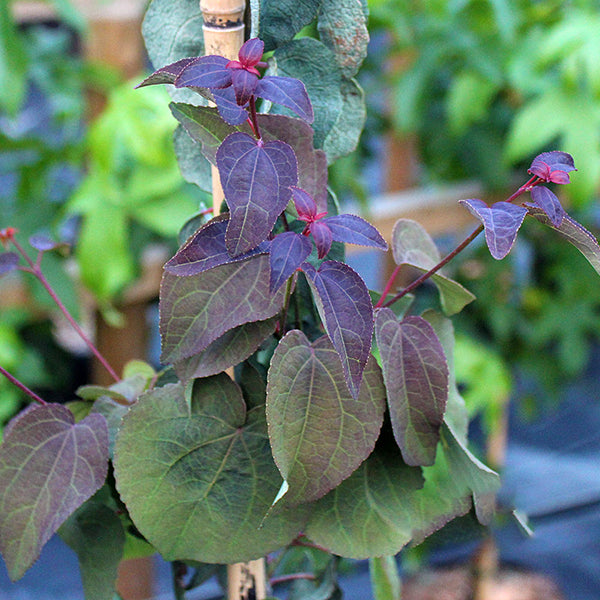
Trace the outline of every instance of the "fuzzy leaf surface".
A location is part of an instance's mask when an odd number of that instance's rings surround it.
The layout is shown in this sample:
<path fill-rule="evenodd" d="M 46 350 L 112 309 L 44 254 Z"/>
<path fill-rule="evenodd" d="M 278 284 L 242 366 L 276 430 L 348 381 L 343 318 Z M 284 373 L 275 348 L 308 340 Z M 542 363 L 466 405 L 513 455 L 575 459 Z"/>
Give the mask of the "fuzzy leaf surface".
<path fill-rule="evenodd" d="M 311 243 L 305 236 L 289 231 L 277 235 L 272 241 L 270 247 L 270 289 L 272 293 L 278 290 L 288 279 L 302 264 L 310 254 L 312 249 Z"/>
<path fill-rule="evenodd" d="M 261 0 L 259 4 L 259 36 L 265 43 L 265 52 L 269 51 L 293 39 L 296 34 L 304 27 L 313 21 L 317 14 L 322 0 L 307 0 L 300 3 L 290 0 Z"/>
<path fill-rule="evenodd" d="M 557 196 L 550 190 L 544 186 L 536 186 L 531 191 L 531 196 L 534 206 L 542 210 L 547 216 L 554 228 L 559 228 L 566 213 Z"/>
<path fill-rule="evenodd" d="M 342 214 L 323 218 L 322 222 L 326 224 L 331 231 L 333 240 L 344 243 L 348 243 L 377 248 L 384 251 L 388 248 L 387 244 L 381 235 L 374 226 L 364 219 L 355 215 L 349 214 Z"/>
<path fill-rule="evenodd" d="M 280 484 L 280 476 L 271 456 L 263 407 L 258 407 L 247 412 L 240 388 L 224 374 L 197 380 L 187 398 L 184 386 L 170 384 L 147 393 L 131 409 L 124 421 L 117 442 L 115 468 L 117 487 L 137 527 L 167 560 L 182 559 L 213 563 L 230 563 L 257 558 L 290 542 L 304 525 L 305 518 L 301 510 L 274 509 L 260 528 Z"/>
<path fill-rule="evenodd" d="M 394 436 L 400 448 L 405 462 L 412 466 L 433 465 L 448 395 L 449 373 L 446 358 L 440 342 L 433 328 L 424 318 L 410 315 L 399 322 L 391 309 L 384 308 L 377 311 L 375 319 L 375 335 L 381 358 L 390 415 Z"/>
<path fill-rule="evenodd" d="M 232 256 L 243 254 L 253 249 L 269 235 L 279 215 L 285 208 L 291 197 L 290 187 L 297 184 L 297 162 L 292 147 L 282 141 L 259 142 L 243 132 L 236 132 L 227 137 L 217 152 L 217 162 L 226 200 L 230 209 L 230 219 L 226 235 L 226 246 Z"/>
<path fill-rule="evenodd" d="M 361 277 L 346 264 L 335 261 L 324 261 L 318 270 L 306 262 L 303 266 L 303 270 L 311 286 L 319 314 L 329 337 L 341 360 L 347 384 L 353 398 L 357 398 L 363 372 L 369 356 L 373 329 L 373 310 L 368 290 Z"/>
<path fill-rule="evenodd" d="M 394 259 L 397 264 L 407 264 L 418 269 L 424 273 L 428 271 L 441 260 L 440 254 L 433 240 L 421 224 L 409 219 L 399 219 L 394 226 L 392 233 L 392 248 Z M 443 270 L 440 270 L 431 277 L 439 292 L 441 305 L 446 315 L 452 315 L 461 311 L 464 307 L 475 299 L 474 295 L 461 285 L 443 274 Z"/>
<path fill-rule="evenodd" d="M 380 368 L 372 356 L 365 369 L 359 394 L 355 400 L 348 391 L 340 359 L 326 335 L 311 344 L 302 331 L 292 330 L 281 340 L 272 358 L 268 376 L 267 397 L 267 418 L 274 459 L 289 488 L 286 496 L 291 503 L 310 502 L 323 496 L 349 476 L 367 457 L 373 450 L 381 428 L 385 406 L 385 390 Z"/>
<path fill-rule="evenodd" d="M 492 256 L 497 260 L 501 260 L 510 252 L 527 211 L 524 207 L 505 202 L 498 202 L 489 206 L 479 199 L 459 200 L 484 226 L 486 242 Z"/>
<path fill-rule="evenodd" d="M 160 304 L 160 329 L 162 340 L 162 354 L 161 359 L 163 363 L 178 362 L 201 352 L 227 331 L 245 323 L 265 320 L 276 315 L 282 309 L 284 294 L 283 290 L 273 295 L 269 292 L 269 256 L 260 254 L 243 261 L 222 265 L 201 273 L 187 277 L 177 277 L 167 272 L 163 274 Z"/>
<path fill-rule="evenodd" d="M 33 407 L 15 419 L 10 428 L 5 429 L 5 436 L 0 449 L 0 548 L 12 581 L 19 579 L 38 557 L 42 547 L 72 513 L 102 486 L 106 477 L 108 464 L 108 432 L 104 416 L 91 414 L 76 424 L 70 410 L 62 405 L 48 404 Z"/>
<path fill-rule="evenodd" d="M 304 85 L 300 80 L 294 78 L 273 76 L 266 76 L 258 81 L 256 89 L 256 95 L 290 109 L 306 122 L 310 124 L 314 121 L 314 115 L 311 103 Z"/>

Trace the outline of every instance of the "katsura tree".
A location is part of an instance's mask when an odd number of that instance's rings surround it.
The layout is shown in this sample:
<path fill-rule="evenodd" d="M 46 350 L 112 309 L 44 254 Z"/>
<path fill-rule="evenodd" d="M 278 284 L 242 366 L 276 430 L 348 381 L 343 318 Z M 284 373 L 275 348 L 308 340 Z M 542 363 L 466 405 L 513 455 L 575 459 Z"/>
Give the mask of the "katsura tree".
<path fill-rule="evenodd" d="M 453 316 L 476 298 L 444 272 L 443 267 L 482 232 L 493 258 L 502 259 L 509 253 L 524 219 L 536 220 L 576 246 L 600 273 L 600 249 L 594 237 L 566 214 L 551 186 L 568 184 L 575 165 L 567 152 L 549 151 L 535 157 L 522 184 L 504 201 L 489 205 L 478 198 L 461 201 L 481 224 L 445 258 L 419 223 L 400 218 L 387 243 L 368 220 L 342 212 L 327 185 L 327 165 L 355 148 L 365 118 L 362 92 L 353 78 L 365 54 L 368 39 L 365 4 L 331 0 L 302 3 L 261 1 L 252 3 L 252 30 L 236 60 L 203 54 L 201 18 L 196 0 L 153 0 L 143 25 L 151 58 L 158 69 L 139 86 L 165 84 L 173 95 L 172 114 L 179 123 L 175 143 L 184 177 L 209 191 L 211 167 L 215 167 L 226 198 L 222 213 L 212 217 L 205 211 L 185 226 L 184 243 L 165 266 L 160 292 L 161 371 L 136 360 L 119 375 L 99 356 L 116 382 L 109 387 L 85 386 L 78 390 L 79 400 L 65 406 L 46 402 L 0 367 L 1 372 L 36 401 L 8 425 L 0 450 L 0 548 L 12 579 L 18 580 L 30 567 L 55 531 L 78 552 L 87 599 L 112 600 L 117 564 L 124 554 L 156 551 L 173 564 L 176 598 L 227 564 L 270 555 L 269 571 L 273 584 L 293 580 L 293 597 L 339 598 L 335 574 L 338 557 L 370 558 L 376 586 L 393 585 L 389 558 L 469 511 L 484 525 L 492 521 L 500 477 L 468 451 L 467 414 L 453 375 Z M 35 276 L 65 311 L 42 271 L 43 256 L 60 245 L 41 237 L 30 239 L 33 254 L 23 246 L 16 231 L 7 226 L 0 234 L 7 252 L 0 254 L 1 273 L 17 269 Z M 360 275 L 344 262 L 344 244 L 356 244 L 392 254 L 397 266 L 383 290 L 369 290 Z M 405 265 L 423 273 L 407 287 L 399 288 L 394 279 Z M 415 304 L 425 281 L 435 284 L 439 296 Z M 319 39 L 294 36 L 316 19 Z M 98 351 L 73 322 L 94 353 Z"/>

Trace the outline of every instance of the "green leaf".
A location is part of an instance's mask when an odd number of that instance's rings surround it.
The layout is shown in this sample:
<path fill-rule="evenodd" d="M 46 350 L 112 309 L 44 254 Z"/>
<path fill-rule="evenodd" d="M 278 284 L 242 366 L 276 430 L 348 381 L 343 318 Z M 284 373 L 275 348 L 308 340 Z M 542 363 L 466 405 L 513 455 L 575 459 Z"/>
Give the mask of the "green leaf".
<path fill-rule="evenodd" d="M 395 556 L 381 556 L 369 559 L 369 568 L 374 600 L 400 600 L 401 596 L 401 582 Z"/>
<path fill-rule="evenodd" d="M 435 266 L 441 259 L 439 252 L 432 239 L 423 227 L 415 221 L 407 219 L 399 219 L 394 226 L 392 233 L 392 250 L 396 264 L 408 264 L 425 273 Z M 431 278 L 438 289 L 441 305 L 446 315 L 450 316 L 459 312 L 468 304 L 474 300 L 475 296 L 461 285 L 443 274 L 443 270 L 439 270 Z"/>
<path fill-rule="evenodd" d="M 10 2 L 1 2 L 0 7 L 0 108 L 11 116 L 15 116 L 21 107 L 24 100 L 27 89 L 28 56 L 22 39 L 12 19 Z"/>
<path fill-rule="evenodd" d="M 265 53 L 289 41 L 302 29 L 314 20 L 319 10 L 322 0 L 304 0 L 299 3 L 294 0 L 260 0 L 259 7 L 259 27 L 258 36 L 265 42 Z"/>
<path fill-rule="evenodd" d="M 230 563 L 257 558 L 290 542 L 299 532 L 306 520 L 302 510 L 275 508 L 261 525 L 280 484 L 280 477 L 270 452 L 263 409 L 259 407 L 247 412 L 240 388 L 224 374 L 198 380 L 187 394 L 181 384 L 170 384 L 145 393 L 125 417 L 117 439 L 115 473 L 118 489 L 136 526 L 167 560 L 193 560 L 212 563 Z"/>
<path fill-rule="evenodd" d="M 458 74 L 454 77 L 446 100 L 447 104 L 448 120 L 451 131 L 456 135 L 464 134 L 468 127 L 486 117 L 491 103 L 498 89 L 495 83 L 489 79 L 475 72 L 466 71 Z"/>
<path fill-rule="evenodd" d="M 212 192 L 212 184 L 211 165 L 204 155 L 201 146 L 193 140 L 183 127 L 179 125 L 174 132 L 173 143 L 179 166 L 182 175 L 185 180 L 196 185 L 202 190 L 208 192 Z"/>
<path fill-rule="evenodd" d="M 95 401 L 92 407 L 92 412 L 102 415 L 106 420 L 108 429 L 109 443 L 109 457 L 114 458 L 114 453 L 116 438 L 119 429 L 123 418 L 127 413 L 129 409 L 129 405 L 120 404 L 116 402 L 108 396 L 102 396 Z"/>
<path fill-rule="evenodd" d="M 60 536 L 78 556 L 84 591 L 86 600 L 113 600 L 115 592 L 118 566 L 122 556 L 125 542 L 125 533 L 119 517 L 114 510 L 99 502 L 92 499 L 81 506 L 61 527 L 59 531 Z"/>
<path fill-rule="evenodd" d="M 360 391 L 356 400 L 349 393 L 340 359 L 326 335 L 311 344 L 302 331 L 292 330 L 281 340 L 271 360 L 267 389 L 267 417 L 273 457 L 286 483 L 286 499 L 291 503 L 309 502 L 320 498 L 349 476 L 373 450 L 381 428 L 385 406 L 385 391 L 381 372 L 375 360 L 371 357 L 364 372 Z"/>

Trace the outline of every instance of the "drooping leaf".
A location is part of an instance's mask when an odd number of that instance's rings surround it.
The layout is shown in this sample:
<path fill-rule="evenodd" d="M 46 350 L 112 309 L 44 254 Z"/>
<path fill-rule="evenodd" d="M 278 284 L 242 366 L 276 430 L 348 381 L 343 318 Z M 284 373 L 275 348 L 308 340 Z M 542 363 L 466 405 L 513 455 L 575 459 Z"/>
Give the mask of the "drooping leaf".
<path fill-rule="evenodd" d="M 284 142 L 278 141 L 264 142 L 254 139 L 246 133 L 236 132 L 227 137 L 217 152 L 217 163 L 226 200 L 230 209 L 230 219 L 226 235 L 226 247 L 233 257 L 251 250 L 267 238 L 280 214 L 285 208 L 291 197 L 290 187 L 297 184 L 297 164 L 293 149 Z"/>
<path fill-rule="evenodd" d="M 230 563 L 257 558 L 290 542 L 298 533 L 305 521 L 303 510 L 275 507 L 260 527 L 280 483 L 280 476 L 270 453 L 263 407 L 247 411 L 240 388 L 224 374 L 212 377 L 196 380 L 190 396 L 186 395 L 184 386 L 171 384 L 146 393 L 126 416 L 117 440 L 115 471 L 117 486 L 136 526 L 167 560 L 191 560 L 213 563 Z"/>
<path fill-rule="evenodd" d="M 277 317 L 265 320 L 242 324 L 228 331 L 212 342 L 201 352 L 175 363 L 174 368 L 179 378 L 184 382 L 193 378 L 205 377 L 219 373 L 241 362 L 250 356 L 274 330 L 277 321 Z"/>
<path fill-rule="evenodd" d="M 543 211 L 548 217 L 554 228 L 559 228 L 566 213 L 557 196 L 550 190 L 544 186 L 536 186 L 531 191 L 531 197 L 535 206 Z"/>
<path fill-rule="evenodd" d="M 259 4 L 259 36 L 265 43 L 265 51 L 273 50 L 278 46 L 292 40 L 299 31 L 314 20 L 317 15 L 322 0 L 309 0 L 299 3 L 292 0 L 261 0 Z"/>
<path fill-rule="evenodd" d="M 365 368 L 359 396 L 355 399 L 349 394 L 339 356 L 325 335 L 311 344 L 302 331 L 292 330 L 281 340 L 272 358 L 268 376 L 267 395 L 267 417 L 273 457 L 287 485 L 286 497 L 290 503 L 310 502 L 323 496 L 351 474 L 373 450 L 382 425 L 385 406 L 385 390 L 380 368 L 372 357 Z"/>
<path fill-rule="evenodd" d="M 448 395 L 449 375 L 447 362 L 440 342 L 432 326 L 421 317 L 409 316 L 399 322 L 391 309 L 384 308 L 377 311 L 375 319 L 375 335 L 381 359 L 393 432 L 405 462 L 412 466 L 432 465 L 434 461 Z"/>
<path fill-rule="evenodd" d="M 350 214 L 341 214 L 323 218 L 322 222 L 326 223 L 331 231 L 333 240 L 339 242 L 348 243 L 377 248 L 385 251 L 388 247 L 386 242 L 376 228 L 368 222 L 360 217 Z"/>
<path fill-rule="evenodd" d="M 278 290 L 302 264 L 310 254 L 312 249 L 312 245 L 306 236 L 300 235 L 291 231 L 287 231 L 275 236 L 271 243 L 269 252 L 271 273 L 270 274 L 270 289 L 272 293 Z"/>
<path fill-rule="evenodd" d="M 264 320 L 274 316 L 281 310 L 284 294 L 283 290 L 274 295 L 269 292 L 269 256 L 260 254 L 247 260 L 223 265 L 189 277 L 177 277 L 165 271 L 161 287 L 160 310 L 160 329 L 162 341 L 162 363 L 178 362 L 201 352 L 212 342 L 231 329 L 245 323 Z"/>
<path fill-rule="evenodd" d="M 20 261 L 20 257 L 17 253 L 13 252 L 4 252 L 0 254 L 0 276 L 7 274 L 14 270 L 18 267 Z"/>
<path fill-rule="evenodd" d="M 554 226 L 545 212 L 535 207 L 530 207 L 528 211 L 530 215 L 545 225 L 555 230 L 560 236 L 564 238 L 577 248 L 585 257 L 590 263 L 596 271 L 600 274 L 600 247 L 594 235 L 569 216 L 565 215 L 559 227 Z"/>
<path fill-rule="evenodd" d="M 510 251 L 513 245 L 520 227 L 527 212 L 527 208 L 505 202 L 498 202 L 489 207 L 482 200 L 474 199 L 459 201 L 484 225 L 486 242 L 492 256 L 498 260 L 504 258 Z"/>
<path fill-rule="evenodd" d="M 335 261 L 324 261 L 318 270 L 304 262 L 303 269 L 311 286 L 321 319 L 328 335 L 342 362 L 346 381 L 353 398 L 358 396 L 363 371 L 369 356 L 373 327 L 373 311 L 368 289 L 358 274 L 345 264 Z"/>
<path fill-rule="evenodd" d="M 305 121 L 310 124 L 314 121 L 314 115 L 311 103 L 304 85 L 300 80 L 294 78 L 273 76 L 266 76 L 257 82 L 256 95 L 270 101 L 289 108 Z"/>
<path fill-rule="evenodd" d="M 248 253 L 232 258 L 228 252 L 225 241 L 229 215 L 224 212 L 210 221 L 199 229 L 178 251 L 165 265 L 165 270 L 173 275 L 182 276 L 191 276 L 221 265 L 238 262 L 268 251 L 269 246 L 267 242 L 262 243 Z"/>
<path fill-rule="evenodd" d="M 422 226 L 417 222 L 407 219 L 399 219 L 394 226 L 392 233 L 392 248 L 394 259 L 397 264 L 408 264 L 426 273 L 442 259 L 433 240 Z M 432 276 L 432 280 L 438 289 L 442 308 L 447 315 L 452 315 L 458 313 L 468 304 L 475 299 L 474 295 L 457 282 L 445 276 L 442 268 Z"/>
<path fill-rule="evenodd" d="M 119 517 L 115 511 L 93 498 L 75 511 L 60 528 L 59 535 L 77 555 L 86 599 L 95 600 L 113 600 L 115 595 L 115 585 L 117 577 L 118 566 L 123 554 L 125 542 L 125 533 Z"/>
<path fill-rule="evenodd" d="M 69 408 L 54 404 L 33 407 L 15 419 L 13 424 L 5 430 L 4 440 L 0 448 L 0 548 L 12 580 L 19 579 L 37 558 L 43 546 L 69 516 L 103 484 L 107 473 L 108 447 L 108 433 L 105 419 L 100 415 L 91 414 L 76 425 Z"/>
<path fill-rule="evenodd" d="M 317 250 L 319 259 L 323 259 L 329 252 L 331 248 L 333 240 L 331 231 L 327 224 L 322 221 L 316 221 L 310 224 L 310 231 L 315 243 Z"/>

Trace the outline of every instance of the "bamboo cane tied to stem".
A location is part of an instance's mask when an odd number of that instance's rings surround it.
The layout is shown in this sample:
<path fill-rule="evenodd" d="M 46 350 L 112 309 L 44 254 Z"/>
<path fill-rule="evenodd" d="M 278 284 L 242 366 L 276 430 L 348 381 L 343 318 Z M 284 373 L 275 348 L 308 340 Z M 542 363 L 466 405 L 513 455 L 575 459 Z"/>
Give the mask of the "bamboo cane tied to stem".
<path fill-rule="evenodd" d="M 232 60 L 237 58 L 239 49 L 244 42 L 244 22 L 245 0 L 200 0 L 200 5 L 203 15 L 203 29 L 205 49 L 205 55 L 213 54 L 220 55 Z M 250 562 L 228 565 L 227 573 L 228 577 L 228 600 L 263 600 L 266 596 L 265 559 L 258 559 Z M 224 196 L 217 168 L 212 165 L 212 184 L 214 216 L 218 215 Z"/>

